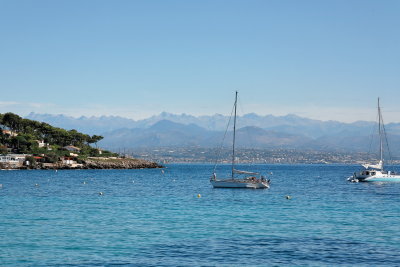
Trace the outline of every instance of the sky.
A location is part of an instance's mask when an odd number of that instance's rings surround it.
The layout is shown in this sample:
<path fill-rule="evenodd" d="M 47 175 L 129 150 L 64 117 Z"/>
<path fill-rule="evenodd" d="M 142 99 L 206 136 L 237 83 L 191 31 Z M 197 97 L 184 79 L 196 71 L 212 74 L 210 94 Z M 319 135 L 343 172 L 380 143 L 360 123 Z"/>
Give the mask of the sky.
<path fill-rule="evenodd" d="M 307 0 L 203 0 L 199 1 L 153 0 L 134 1 L 70 0 L 49 1 L 39 0 L 0 0 L 0 113 L 13 112 L 23 116 L 31 112 L 69 115 L 74 117 L 112 115 L 138 119 L 146 118 L 164 111 L 177 114 L 206 115 L 230 113 L 235 91 L 238 90 L 243 113 L 283 115 L 290 114 L 316 119 L 349 122 L 364 120 L 373 121 L 376 117 L 377 98 L 381 97 L 381 104 L 386 122 L 400 122 L 400 1 L 340 0 L 311 1 Z"/>

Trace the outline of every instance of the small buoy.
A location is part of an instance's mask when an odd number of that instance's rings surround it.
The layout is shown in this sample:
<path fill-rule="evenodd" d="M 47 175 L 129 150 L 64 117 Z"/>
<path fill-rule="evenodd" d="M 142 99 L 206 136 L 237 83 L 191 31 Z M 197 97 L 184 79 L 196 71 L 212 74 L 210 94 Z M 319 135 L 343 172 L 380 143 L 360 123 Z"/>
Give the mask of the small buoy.
<path fill-rule="evenodd" d="M 162 174 L 164 174 L 164 170 L 161 170 Z"/>
<path fill-rule="evenodd" d="M 134 179 L 133 181 L 132 179 L 132 183 L 135 183 Z"/>
<path fill-rule="evenodd" d="M 0 184 L 0 188 L 4 187 L 2 186 L 4 185 Z"/>
<path fill-rule="evenodd" d="M 86 181 L 84 181 L 83 184 L 86 184 Z"/>
<path fill-rule="evenodd" d="M 292 198 L 290 195 L 286 195 L 285 198 L 289 200 Z"/>
<path fill-rule="evenodd" d="M 56 168 L 55 172 L 57 173 L 58 171 Z"/>
<path fill-rule="evenodd" d="M 99 195 L 103 195 L 103 192 L 99 192 Z"/>
<path fill-rule="evenodd" d="M 36 183 L 35 186 L 38 187 L 39 187 L 39 184 Z"/>
<path fill-rule="evenodd" d="M 200 198 L 201 198 L 201 194 L 197 194 L 197 197 Z"/>

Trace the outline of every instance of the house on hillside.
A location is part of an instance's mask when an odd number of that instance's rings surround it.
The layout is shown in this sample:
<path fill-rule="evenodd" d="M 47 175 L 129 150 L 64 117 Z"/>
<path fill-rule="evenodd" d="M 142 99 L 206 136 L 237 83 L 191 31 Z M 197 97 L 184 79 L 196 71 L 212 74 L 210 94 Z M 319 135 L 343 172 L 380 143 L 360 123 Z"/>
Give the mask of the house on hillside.
<path fill-rule="evenodd" d="M 26 154 L 8 154 L 6 155 L 0 155 L 0 167 L 3 168 L 10 168 L 21 167 L 26 157 L 26 156 L 30 156 Z"/>
<path fill-rule="evenodd" d="M 31 156 L 31 154 L 10 154 L 8 155 L 15 159 L 21 162 L 23 162 L 27 156 Z"/>
<path fill-rule="evenodd" d="M 62 148 L 71 152 L 74 152 L 79 153 L 81 149 L 77 147 L 71 145 L 67 146 L 66 146 Z"/>
<path fill-rule="evenodd" d="M 63 164 L 68 165 L 70 165 L 77 164 L 77 163 L 74 159 L 73 157 L 63 157 L 61 160 Z"/>
<path fill-rule="evenodd" d="M 38 143 L 38 147 L 41 148 L 47 148 L 47 150 L 52 150 L 51 145 L 50 147 L 49 143 L 45 143 L 44 140 L 34 140 Z"/>
<path fill-rule="evenodd" d="M 0 162 L 3 163 L 10 163 L 14 164 L 19 163 L 18 159 L 17 159 L 14 157 L 10 155 L 0 155 Z"/>
<path fill-rule="evenodd" d="M 17 133 L 10 130 L 4 129 L 3 128 L 2 132 L 4 135 L 8 135 L 14 137 L 19 135 Z"/>
<path fill-rule="evenodd" d="M 66 156 L 61 158 L 62 164 L 71 168 L 80 168 L 84 165 L 82 164 L 77 163 L 77 161 L 72 157 L 71 157 Z"/>
<path fill-rule="evenodd" d="M 38 147 L 41 148 L 42 148 L 48 145 L 48 144 L 45 143 L 44 140 L 36 140 L 37 144 L 38 142 Z"/>

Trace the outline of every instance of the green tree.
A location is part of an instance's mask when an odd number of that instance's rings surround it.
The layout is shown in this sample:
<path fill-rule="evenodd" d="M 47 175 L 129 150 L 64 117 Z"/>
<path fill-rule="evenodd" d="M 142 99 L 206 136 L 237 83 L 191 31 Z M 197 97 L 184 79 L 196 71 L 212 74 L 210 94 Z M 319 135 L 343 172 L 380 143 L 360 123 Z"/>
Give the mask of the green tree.
<path fill-rule="evenodd" d="M 97 142 L 103 139 L 104 137 L 102 136 L 94 135 L 90 137 L 88 141 L 88 144 L 94 143 L 96 146 L 97 149 Z"/>
<path fill-rule="evenodd" d="M 12 113 L 8 112 L 10 113 L 5 113 L 2 119 L 2 124 L 9 128 L 11 131 L 18 132 L 21 126 L 21 124 L 22 118 L 16 114 Z"/>

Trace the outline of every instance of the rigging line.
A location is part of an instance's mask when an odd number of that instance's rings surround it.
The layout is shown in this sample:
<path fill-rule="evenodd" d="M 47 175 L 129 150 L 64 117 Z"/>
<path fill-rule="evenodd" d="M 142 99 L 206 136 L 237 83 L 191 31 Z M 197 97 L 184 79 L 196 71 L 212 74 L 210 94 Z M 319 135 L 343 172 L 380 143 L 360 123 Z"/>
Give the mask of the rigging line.
<path fill-rule="evenodd" d="M 385 145 L 386 145 L 389 157 L 389 162 L 391 166 L 393 164 L 392 160 L 393 161 L 389 145 L 388 140 L 387 134 L 386 131 L 385 124 L 384 124 L 382 116 L 381 117 L 382 123 L 384 136 L 385 138 Z"/>
<path fill-rule="evenodd" d="M 378 106 L 380 117 L 379 116 L 380 121 L 379 122 L 381 126 L 383 132 L 385 144 L 388 152 L 387 152 L 389 156 L 389 159 L 388 162 L 390 166 L 392 163 L 392 156 L 390 151 L 389 142 L 388 144 L 388 139 L 385 126 L 383 119 L 383 118 L 379 105 L 379 97 L 378 100 Z M 380 130 L 380 138 L 382 138 L 381 135 L 382 135 L 381 128 Z M 381 150 L 383 149 L 381 144 Z M 382 159 L 383 161 L 383 157 L 382 155 Z"/>
<path fill-rule="evenodd" d="M 236 136 L 236 131 L 237 113 L 237 101 L 238 91 L 236 91 L 235 94 L 234 114 L 233 134 L 232 152 L 232 179 L 234 179 L 234 175 L 235 159 L 235 146 L 236 140 L 235 142 Z"/>
<path fill-rule="evenodd" d="M 376 131 L 376 129 L 378 125 L 378 123 L 374 123 L 370 136 L 370 143 L 367 155 L 371 155 L 372 148 L 372 144 L 373 144 Z M 377 114 L 376 117 L 375 122 L 379 121 L 378 120 L 379 114 Z M 368 160 L 370 160 L 372 159 L 368 157 Z"/>
<path fill-rule="evenodd" d="M 224 141 L 226 137 L 228 131 L 229 125 L 230 125 L 234 110 L 234 105 L 233 105 L 231 113 L 227 124 L 223 138 L 221 143 L 218 149 L 216 157 L 214 166 L 213 173 L 215 173 L 217 167 L 218 161 L 219 157 L 220 159 L 222 149 L 223 147 Z"/>
<path fill-rule="evenodd" d="M 250 135 L 249 130 L 249 126 L 252 126 L 250 125 L 245 125 L 243 122 L 243 126 L 245 129 L 247 140 L 248 146 L 248 150 L 252 153 L 250 154 L 255 155 L 257 154 L 256 150 L 256 146 L 253 140 Z M 245 114 L 242 103 L 240 98 L 238 96 L 238 102 L 240 110 L 242 114 Z M 251 165 L 255 165 L 255 160 L 253 156 L 251 158 Z M 243 118 L 242 116 L 242 121 L 244 121 Z"/>

